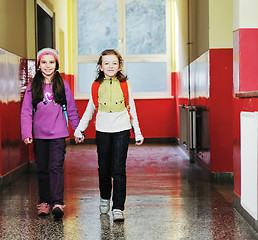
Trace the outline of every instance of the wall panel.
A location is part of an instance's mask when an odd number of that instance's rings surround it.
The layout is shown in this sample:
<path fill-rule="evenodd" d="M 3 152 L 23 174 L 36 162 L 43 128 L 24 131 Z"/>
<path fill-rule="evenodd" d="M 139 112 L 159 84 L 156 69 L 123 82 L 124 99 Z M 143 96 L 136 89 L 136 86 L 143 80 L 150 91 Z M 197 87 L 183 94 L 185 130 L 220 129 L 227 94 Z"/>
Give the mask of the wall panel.
<path fill-rule="evenodd" d="M 0 104 L 1 108 L 0 123 L 1 121 L 0 130 L 1 135 L 0 138 L 1 142 L 0 155 L 0 163 L 1 169 L 0 176 L 4 176 L 27 163 L 28 163 L 29 159 L 28 154 L 28 147 L 23 144 L 21 140 L 20 127 L 21 94 L 23 79 L 23 73 L 22 68 L 26 66 L 23 62 L 19 56 L 12 54 L 4 50 L 0 49 Z"/>

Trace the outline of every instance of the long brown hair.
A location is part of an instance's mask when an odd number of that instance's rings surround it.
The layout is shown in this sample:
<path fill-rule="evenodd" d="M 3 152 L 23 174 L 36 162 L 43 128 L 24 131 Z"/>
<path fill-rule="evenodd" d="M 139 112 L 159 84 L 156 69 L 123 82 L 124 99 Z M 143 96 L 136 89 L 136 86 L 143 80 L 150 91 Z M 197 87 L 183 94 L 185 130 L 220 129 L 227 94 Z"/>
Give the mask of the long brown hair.
<path fill-rule="evenodd" d="M 44 97 L 43 94 L 44 77 L 39 67 L 39 65 L 38 63 L 37 69 L 38 69 L 35 75 L 31 85 L 32 99 L 32 101 L 33 105 L 37 105 L 40 101 L 42 101 Z M 54 75 L 52 80 L 53 86 L 54 101 L 57 103 L 62 105 L 64 100 L 63 97 L 64 87 L 64 83 L 62 78 L 58 70 L 59 69 L 59 65 L 57 61 L 56 62 L 56 67 Z"/>
<path fill-rule="evenodd" d="M 98 75 L 96 79 L 95 80 L 96 82 L 100 82 L 100 83 L 104 80 L 105 76 L 103 71 L 100 70 L 100 66 L 102 65 L 102 57 L 106 55 L 113 55 L 117 56 L 119 63 L 119 67 L 122 67 L 123 63 L 123 61 L 122 57 L 116 50 L 112 49 L 107 49 L 102 52 L 98 60 L 97 65 L 97 71 Z M 120 69 L 117 73 L 117 79 L 122 82 L 126 81 L 129 78 L 122 73 L 121 68 Z"/>

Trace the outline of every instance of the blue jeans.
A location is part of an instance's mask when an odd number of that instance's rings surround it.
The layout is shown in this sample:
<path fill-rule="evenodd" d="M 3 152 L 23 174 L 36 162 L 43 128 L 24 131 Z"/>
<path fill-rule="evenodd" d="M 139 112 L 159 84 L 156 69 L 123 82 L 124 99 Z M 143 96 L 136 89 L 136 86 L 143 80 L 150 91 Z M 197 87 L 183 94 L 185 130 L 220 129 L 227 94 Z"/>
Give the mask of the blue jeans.
<path fill-rule="evenodd" d="M 106 199 L 110 199 L 112 190 L 112 177 L 113 179 L 113 195 L 112 199 L 113 201 L 113 205 L 112 209 L 117 209 L 124 210 L 125 201 L 126 197 L 126 165 L 127 153 L 129 144 L 130 136 L 130 130 L 120 131 L 122 132 L 112 133 L 105 133 L 97 131 L 96 134 L 96 139 L 98 158 L 98 162 L 99 184 L 100 194 L 101 198 Z"/>
<path fill-rule="evenodd" d="M 61 138 L 57 139 L 34 139 L 34 152 L 35 158 L 37 165 L 37 169 L 39 189 L 39 203 L 44 202 L 49 203 L 52 208 L 55 204 L 59 204 L 63 205 L 64 180 L 63 170 L 64 158 L 66 150 L 65 149 L 66 147 L 65 138 Z"/>

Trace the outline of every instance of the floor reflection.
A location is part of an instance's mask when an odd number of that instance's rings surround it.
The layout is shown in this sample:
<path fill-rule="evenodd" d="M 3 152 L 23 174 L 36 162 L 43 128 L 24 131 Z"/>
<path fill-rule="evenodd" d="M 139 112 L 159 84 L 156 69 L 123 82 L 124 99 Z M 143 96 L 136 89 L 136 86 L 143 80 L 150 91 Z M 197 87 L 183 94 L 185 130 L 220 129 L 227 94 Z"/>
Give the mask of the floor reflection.
<path fill-rule="evenodd" d="M 130 146 L 128 155 L 127 170 L 128 179 L 127 196 L 124 223 L 114 223 L 112 213 L 105 215 L 100 215 L 98 210 L 99 204 L 98 178 L 97 171 L 97 157 L 95 145 L 68 145 L 65 164 L 65 214 L 63 220 L 57 221 L 51 215 L 41 218 L 37 216 L 36 204 L 38 200 L 37 191 L 37 180 L 35 172 L 24 176 L 13 184 L 0 191 L 0 239 L 12 240 L 17 239 L 34 239 L 105 240 L 165 240 L 194 239 L 198 240 L 215 239 L 234 239 L 239 240 L 258 239 L 258 235 L 232 207 L 232 185 L 212 185 L 208 180 L 210 175 L 197 164 L 190 164 L 187 156 L 177 146 L 169 145 L 145 145 L 140 147 Z"/>

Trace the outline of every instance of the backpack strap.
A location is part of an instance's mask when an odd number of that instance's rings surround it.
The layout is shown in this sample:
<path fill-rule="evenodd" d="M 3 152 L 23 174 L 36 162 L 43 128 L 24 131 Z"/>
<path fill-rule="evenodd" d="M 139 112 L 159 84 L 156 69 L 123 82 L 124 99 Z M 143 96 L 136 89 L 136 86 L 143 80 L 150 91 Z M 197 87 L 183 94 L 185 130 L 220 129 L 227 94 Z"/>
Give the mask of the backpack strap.
<path fill-rule="evenodd" d="M 42 101 L 43 101 L 44 98 L 41 99 L 36 101 L 32 101 L 33 110 L 33 114 L 36 112 L 37 108 L 37 104 Z"/>
<path fill-rule="evenodd" d="M 92 85 L 91 91 L 93 102 L 95 106 L 96 110 L 98 110 L 98 92 L 100 84 L 99 82 L 94 81 Z"/>
<path fill-rule="evenodd" d="M 37 108 L 37 104 L 36 103 L 32 103 L 33 107 L 33 114 L 36 112 Z"/>
<path fill-rule="evenodd" d="M 62 101 L 61 105 L 66 119 L 67 126 L 68 128 L 68 122 L 67 107 L 67 103 L 65 90 L 65 86 L 64 85 L 64 90 L 62 94 Z"/>
<path fill-rule="evenodd" d="M 119 80 L 120 86 L 121 87 L 124 97 L 125 101 L 125 105 L 127 109 L 128 113 L 130 117 L 130 120 L 134 119 L 133 118 L 130 112 L 129 99 L 128 86 L 127 81 L 122 82 L 120 81 Z"/>

